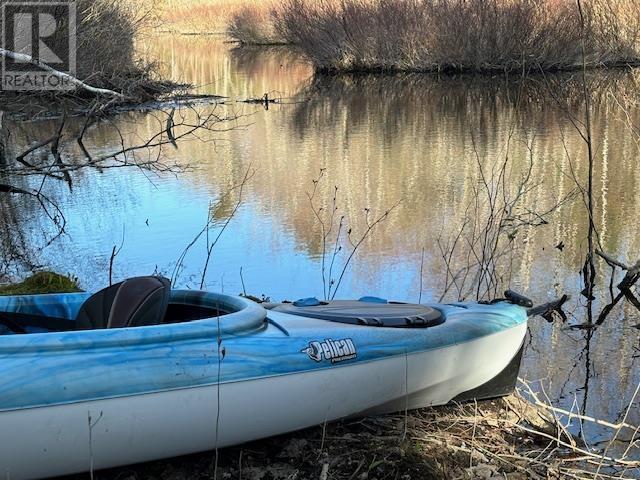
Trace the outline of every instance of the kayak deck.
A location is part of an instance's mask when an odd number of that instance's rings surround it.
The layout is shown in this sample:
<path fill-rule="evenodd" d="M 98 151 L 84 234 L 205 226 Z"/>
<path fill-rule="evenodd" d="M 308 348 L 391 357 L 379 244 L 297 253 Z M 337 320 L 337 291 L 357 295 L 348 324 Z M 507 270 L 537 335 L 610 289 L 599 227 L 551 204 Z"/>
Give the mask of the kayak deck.
<path fill-rule="evenodd" d="M 420 329 L 369 327 L 294 315 L 264 308 L 246 299 L 189 291 L 174 291 L 171 300 L 173 304 L 217 307 L 222 311 L 237 310 L 225 315 L 182 322 L 140 327 L 71 331 L 0 336 L 0 370 L 7 373 L 0 378 L 0 411 L 38 406 L 53 405 L 177 389 L 255 380 L 310 372 L 409 356 L 431 351 L 441 351 L 515 329 L 519 332 L 526 326 L 526 314 L 523 309 L 507 303 L 492 305 L 466 304 L 436 305 L 445 320 L 441 325 Z M 12 301 L 24 311 L 73 316 L 86 294 L 44 296 L 36 299 L 14 297 Z M 30 372 L 35 361 L 41 374 L 14 375 L 10 372 Z M 522 343 L 523 335 L 510 347 L 513 356 Z M 77 375 L 78 365 L 82 365 L 83 375 Z"/>

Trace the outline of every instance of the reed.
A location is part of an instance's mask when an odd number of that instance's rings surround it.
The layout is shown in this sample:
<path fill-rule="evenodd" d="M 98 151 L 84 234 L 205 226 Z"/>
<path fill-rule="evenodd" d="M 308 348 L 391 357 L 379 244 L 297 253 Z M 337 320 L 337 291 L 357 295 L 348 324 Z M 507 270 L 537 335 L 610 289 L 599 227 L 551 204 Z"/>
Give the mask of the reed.
<path fill-rule="evenodd" d="M 636 64 L 640 58 L 640 0 L 615 1 L 595 0 L 584 6 L 585 23 L 583 31 L 579 12 L 572 0 L 386 0 L 318 0 L 311 2 L 300 0 L 284 0 L 272 13 L 275 28 L 284 39 L 297 45 L 318 71 L 480 71 L 563 70 L 582 67 L 582 39 L 585 32 L 585 60 L 588 67 Z"/>

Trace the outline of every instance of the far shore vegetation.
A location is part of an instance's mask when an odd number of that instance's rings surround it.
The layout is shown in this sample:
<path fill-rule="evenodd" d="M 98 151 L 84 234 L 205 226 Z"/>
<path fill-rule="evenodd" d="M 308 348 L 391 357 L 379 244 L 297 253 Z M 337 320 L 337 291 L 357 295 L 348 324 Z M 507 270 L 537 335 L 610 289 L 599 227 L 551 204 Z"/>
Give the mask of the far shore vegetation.
<path fill-rule="evenodd" d="M 110 103 L 139 103 L 157 99 L 179 87 L 158 77 L 155 64 L 144 59 L 136 49 L 136 42 L 147 33 L 163 31 L 191 34 L 218 34 L 244 45 L 290 45 L 298 51 L 320 72 L 535 72 L 568 70 L 585 67 L 618 67 L 640 65 L 640 0 L 632 0 L 350 0 L 146 0 L 138 2 L 113 0 L 78 0 L 77 78 L 91 87 L 117 92 L 116 99 L 106 99 Z M 60 102 L 61 96 L 81 105 L 91 105 L 97 94 L 79 89 L 74 96 L 38 92 L 0 93 L 4 106 L 40 96 L 45 98 L 40 104 Z"/>
<path fill-rule="evenodd" d="M 613 67 L 634 66 L 640 63 L 640 2 L 633 0 L 611 1 L 605 0 L 435 0 L 282 0 L 273 2 L 231 1 L 215 2 L 210 0 L 208 5 L 224 4 L 227 17 L 227 32 L 232 39 L 243 44 L 294 44 L 318 71 L 349 72 L 403 71 L 418 72 L 531 72 L 569 70 L 585 67 Z M 206 9 L 207 2 L 200 0 L 198 9 Z"/>

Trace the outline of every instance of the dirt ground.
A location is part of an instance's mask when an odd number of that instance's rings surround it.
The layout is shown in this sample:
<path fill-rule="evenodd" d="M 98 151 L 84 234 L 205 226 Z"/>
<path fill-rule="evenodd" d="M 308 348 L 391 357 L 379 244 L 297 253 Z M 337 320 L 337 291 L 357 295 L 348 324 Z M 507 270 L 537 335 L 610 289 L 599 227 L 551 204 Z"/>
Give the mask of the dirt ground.
<path fill-rule="evenodd" d="M 400 414 L 337 422 L 232 448 L 95 473 L 94 478 L 102 480 L 132 480 L 155 479 L 178 480 L 203 479 L 281 480 L 317 479 L 321 480 L 410 479 L 506 479 L 513 480 L 535 478 L 591 478 L 588 456 L 577 454 L 578 443 L 553 425 L 553 420 L 520 397 L 512 396 L 506 399 L 448 407 L 428 409 Z"/>

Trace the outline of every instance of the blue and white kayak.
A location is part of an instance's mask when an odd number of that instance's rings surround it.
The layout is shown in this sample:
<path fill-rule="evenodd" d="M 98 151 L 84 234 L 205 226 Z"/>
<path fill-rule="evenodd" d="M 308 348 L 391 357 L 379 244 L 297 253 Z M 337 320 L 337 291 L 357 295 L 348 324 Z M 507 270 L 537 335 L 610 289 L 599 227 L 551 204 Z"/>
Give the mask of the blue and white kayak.
<path fill-rule="evenodd" d="M 311 298 L 290 304 L 260 305 L 244 298 L 200 291 L 171 290 L 164 278 L 144 277 L 123 282 L 97 294 L 64 294 L 0 297 L 0 478 L 15 480 L 56 476 L 143 462 L 224 447 L 301 429 L 341 418 L 447 404 L 453 400 L 496 397 L 510 393 L 515 385 L 527 324 L 527 309 L 504 300 L 492 304 L 460 303 L 427 306 L 387 302 L 376 298 L 326 303 Z"/>

